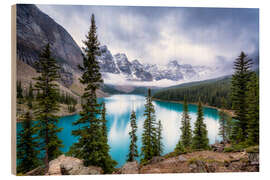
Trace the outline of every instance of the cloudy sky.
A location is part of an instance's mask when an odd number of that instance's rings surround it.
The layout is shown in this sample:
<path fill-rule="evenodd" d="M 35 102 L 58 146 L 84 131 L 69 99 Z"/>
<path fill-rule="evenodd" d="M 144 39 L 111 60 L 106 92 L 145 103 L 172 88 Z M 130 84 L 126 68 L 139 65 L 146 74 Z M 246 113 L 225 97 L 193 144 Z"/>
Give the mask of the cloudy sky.
<path fill-rule="evenodd" d="M 194 65 L 221 66 L 225 67 L 229 64 L 243 51 L 249 55 L 253 55 L 258 52 L 259 44 L 259 9 L 253 9 L 210 8 L 191 8 L 157 7 L 128 7 L 106 6 L 74 6 L 52 5 L 37 5 L 40 9 L 51 17 L 68 31 L 81 48 L 83 45 L 82 40 L 84 40 L 90 24 L 90 15 L 94 12 L 98 29 L 98 36 L 102 45 L 107 45 L 112 54 L 121 53 L 125 53 L 130 60 L 138 59 L 140 61 L 146 63 L 166 64 L 170 60 L 176 59 L 181 63 L 186 63 Z"/>

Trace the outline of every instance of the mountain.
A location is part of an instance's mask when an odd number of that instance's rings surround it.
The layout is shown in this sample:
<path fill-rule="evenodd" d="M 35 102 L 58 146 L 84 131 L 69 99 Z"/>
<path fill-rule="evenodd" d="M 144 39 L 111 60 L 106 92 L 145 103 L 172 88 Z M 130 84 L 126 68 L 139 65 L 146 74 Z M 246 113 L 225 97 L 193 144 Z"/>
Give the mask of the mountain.
<path fill-rule="evenodd" d="M 52 56 L 61 64 L 61 73 L 62 77 L 61 81 L 65 86 L 69 86 L 73 83 L 73 78 L 72 73 L 77 70 L 77 65 L 82 62 L 81 50 L 71 36 L 63 27 L 58 24 L 51 18 L 47 15 L 38 9 L 35 5 L 25 4 L 18 4 L 17 7 L 17 17 L 16 21 L 17 37 L 17 57 L 24 62 L 30 66 L 34 67 L 35 61 L 37 61 L 40 53 L 47 43 L 50 43 L 51 47 Z"/>
<path fill-rule="evenodd" d="M 47 15 L 41 11 L 34 5 L 21 4 L 17 6 L 17 55 L 18 59 L 34 68 L 35 63 L 38 59 L 40 53 L 47 43 L 50 43 L 52 55 L 58 62 L 60 64 L 61 82 L 65 87 L 77 87 L 74 89 L 82 89 L 73 84 L 78 82 L 77 78 L 78 78 L 81 72 L 78 70 L 77 65 L 82 63 L 82 51 L 67 31 L 60 25 Z M 155 86 L 149 83 L 155 83 L 159 85 L 163 85 L 165 81 L 174 82 L 185 81 L 192 81 L 204 78 L 210 74 L 211 69 L 203 66 L 199 67 L 188 64 L 181 64 L 176 60 L 169 61 L 166 65 L 145 64 L 136 59 L 130 61 L 125 53 L 117 53 L 113 55 L 105 44 L 104 46 L 100 46 L 99 54 L 97 57 L 102 75 L 105 83 L 110 84 L 119 84 L 121 81 L 123 84 L 142 83 L 141 86 Z"/>
<path fill-rule="evenodd" d="M 177 81 L 184 80 L 186 81 L 197 80 L 211 75 L 212 71 L 211 67 L 201 66 L 193 66 L 189 64 L 179 64 L 177 60 L 169 61 L 166 65 L 146 64 L 141 63 L 140 61 L 136 59 L 130 62 L 127 55 L 123 53 L 119 53 L 112 55 L 107 46 L 100 46 L 100 56 L 97 56 L 100 65 L 101 71 L 105 80 L 111 78 L 111 79 L 116 78 L 123 79 L 129 81 L 143 81 L 147 82 L 165 80 Z M 120 76 L 114 76 L 118 74 Z"/>
<path fill-rule="evenodd" d="M 114 58 L 111 53 L 108 49 L 106 45 L 100 47 L 100 56 L 97 57 L 101 71 L 102 72 L 107 72 L 117 74 L 121 73 L 120 72 L 120 71 L 116 64 L 115 63 Z"/>

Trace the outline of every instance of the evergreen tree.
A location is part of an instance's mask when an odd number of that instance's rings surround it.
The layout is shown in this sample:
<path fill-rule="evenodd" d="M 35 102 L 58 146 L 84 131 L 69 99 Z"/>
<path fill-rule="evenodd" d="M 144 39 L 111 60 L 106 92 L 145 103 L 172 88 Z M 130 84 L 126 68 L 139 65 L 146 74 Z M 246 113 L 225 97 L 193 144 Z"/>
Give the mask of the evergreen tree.
<path fill-rule="evenodd" d="M 25 173 L 37 167 L 40 163 L 38 157 L 39 151 L 37 150 L 38 144 L 36 138 L 34 136 L 37 132 L 32 123 L 32 117 L 29 111 L 24 115 L 22 123 L 22 129 L 18 135 L 17 138 L 17 158 L 18 160 L 17 173 Z"/>
<path fill-rule="evenodd" d="M 34 98 L 33 90 L 32 83 L 30 80 L 30 82 L 28 94 L 27 100 L 28 102 L 28 106 L 31 110 L 33 106 L 32 103 L 32 102 Z"/>
<path fill-rule="evenodd" d="M 186 150 L 182 144 L 180 140 L 179 140 L 174 150 L 174 152 L 178 153 L 176 154 L 181 154 L 186 153 Z"/>
<path fill-rule="evenodd" d="M 22 104 L 23 102 L 23 90 L 21 85 L 21 81 L 18 81 L 17 84 L 17 99 L 19 104 Z"/>
<path fill-rule="evenodd" d="M 88 166 L 91 165 L 98 166 L 102 167 L 105 173 L 110 173 L 112 168 L 116 164 L 107 153 L 109 148 L 104 136 L 104 131 L 102 128 L 102 122 L 100 117 L 101 111 L 101 105 L 97 101 L 96 91 L 100 86 L 103 81 L 99 69 L 99 65 L 96 56 L 99 55 L 99 44 L 96 32 L 97 29 L 94 16 L 92 13 L 90 29 L 86 37 L 88 39 L 84 43 L 86 47 L 83 48 L 84 52 L 83 57 L 83 66 L 79 65 L 78 68 L 82 71 L 82 75 L 80 81 L 84 86 L 85 84 L 84 92 L 82 96 L 82 110 L 80 113 L 81 118 L 72 124 L 77 125 L 81 125 L 79 129 L 73 131 L 72 134 L 79 137 L 78 142 L 74 144 L 71 149 L 71 153 L 75 156 L 84 160 L 84 165 Z"/>
<path fill-rule="evenodd" d="M 146 119 L 144 121 L 142 139 L 142 146 L 141 151 L 142 157 L 141 161 L 146 164 L 149 160 L 153 159 L 152 158 L 155 154 L 156 139 L 155 118 L 155 111 L 154 106 L 152 103 L 151 91 L 152 90 L 148 89 L 148 95 L 146 98 L 145 110 L 144 115 Z"/>
<path fill-rule="evenodd" d="M 163 152 L 162 136 L 162 125 L 160 119 L 158 122 L 158 125 L 156 129 L 157 130 L 156 135 L 157 136 L 156 139 L 157 142 L 156 147 L 157 145 L 156 150 L 155 156 L 161 156 L 161 155 Z"/>
<path fill-rule="evenodd" d="M 59 133 L 62 129 L 57 127 L 57 123 L 59 117 L 55 115 L 59 110 L 59 105 L 57 102 L 57 98 L 58 86 L 56 82 L 59 78 L 59 67 L 55 59 L 51 57 L 50 46 L 48 43 L 43 52 L 41 53 L 39 61 L 38 60 L 36 64 L 37 72 L 41 74 L 33 80 L 36 80 L 35 89 L 40 93 L 37 99 L 37 103 L 34 107 L 35 118 L 37 121 L 38 134 L 41 141 L 40 148 L 45 152 L 45 156 L 44 160 L 47 170 L 49 165 L 49 161 L 56 158 L 61 154 L 60 147 L 62 147 L 62 141 L 57 137 L 57 133 Z"/>
<path fill-rule="evenodd" d="M 204 123 L 203 112 L 202 105 L 200 101 L 199 100 L 198 106 L 197 119 L 195 123 L 195 128 L 193 134 L 194 134 L 193 141 L 193 149 L 198 149 L 196 150 L 204 149 L 208 149 L 208 146 L 209 140 L 207 136 L 208 132 L 207 134 L 206 124 Z"/>
<path fill-rule="evenodd" d="M 254 73 L 253 72 L 251 79 L 251 80 L 248 85 L 249 90 L 247 95 L 248 101 L 248 123 L 247 127 L 248 137 L 247 141 L 249 145 L 254 145 L 259 144 L 259 80 L 256 74 Z"/>
<path fill-rule="evenodd" d="M 232 132 L 233 126 L 232 117 L 230 116 L 228 116 L 226 120 L 227 121 L 226 124 L 226 133 L 227 139 L 231 141 L 232 137 L 230 136 L 232 136 Z"/>
<path fill-rule="evenodd" d="M 246 54 L 243 52 L 241 52 L 240 56 L 235 60 L 234 65 L 234 71 L 235 71 L 232 77 L 232 107 L 235 112 L 235 125 L 233 129 L 233 135 L 232 133 L 233 139 L 234 139 L 239 142 L 242 142 L 246 140 L 247 136 L 248 110 L 247 93 L 249 80 L 250 82 L 251 71 L 250 69 L 252 64 L 252 60 L 248 58 Z M 241 132 L 243 134 L 238 134 Z M 237 139 L 240 138 L 242 139 Z"/>
<path fill-rule="evenodd" d="M 219 135 L 221 136 L 223 141 L 225 142 L 227 139 L 226 128 L 227 130 L 227 117 L 225 112 L 223 108 L 225 107 L 225 101 L 223 97 L 222 100 L 222 106 L 219 112 L 219 125 L 220 123 L 219 131 Z"/>
<path fill-rule="evenodd" d="M 114 165 L 115 167 L 117 164 L 117 162 L 113 160 L 109 154 L 109 150 L 110 148 L 108 144 L 107 129 L 107 127 L 106 122 L 107 124 L 106 115 L 106 107 L 104 102 L 102 106 L 101 119 L 101 123 L 102 138 L 104 145 L 102 150 L 104 155 L 102 157 L 104 158 L 101 161 L 102 167 L 105 173 L 112 173 L 114 169 Z"/>
<path fill-rule="evenodd" d="M 138 153 L 137 146 L 136 142 L 137 144 L 137 137 L 136 133 L 137 129 L 136 119 L 136 115 L 134 111 L 132 111 L 130 119 L 131 131 L 129 133 L 130 138 L 129 153 L 127 159 L 127 161 L 131 162 L 136 160 L 135 158 L 139 156 Z"/>
<path fill-rule="evenodd" d="M 188 105 L 186 100 L 185 98 L 184 103 L 182 118 L 182 122 L 181 120 L 182 127 L 180 128 L 181 132 L 181 136 L 180 141 L 181 141 L 184 148 L 189 148 L 191 146 L 192 142 L 192 132 L 190 122 L 190 118 L 188 112 Z"/>

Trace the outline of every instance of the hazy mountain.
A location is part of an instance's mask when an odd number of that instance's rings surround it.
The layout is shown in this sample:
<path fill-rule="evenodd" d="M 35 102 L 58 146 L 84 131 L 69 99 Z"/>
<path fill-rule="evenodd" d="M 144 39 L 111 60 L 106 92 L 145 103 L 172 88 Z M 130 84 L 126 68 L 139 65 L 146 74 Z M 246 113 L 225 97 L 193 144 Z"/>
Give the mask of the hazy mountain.
<path fill-rule="evenodd" d="M 50 43 L 52 54 L 61 65 L 61 83 L 67 87 L 71 87 L 74 82 L 80 73 L 77 67 L 78 64 L 82 64 L 82 51 L 67 31 L 60 25 L 47 15 L 39 10 L 35 5 L 25 5 L 17 5 L 17 57 L 25 63 L 33 67 L 41 51 L 47 43 Z M 122 83 L 127 84 L 135 82 L 142 82 L 141 86 L 151 86 L 151 83 L 156 83 L 160 86 L 164 85 L 164 82 L 176 82 L 185 81 L 185 82 L 203 79 L 211 74 L 212 69 L 204 66 L 193 66 L 189 64 L 180 64 L 177 59 L 170 61 L 165 65 L 147 64 L 142 63 L 140 60 L 129 60 L 125 53 L 112 54 L 106 45 L 100 47 L 100 54 L 97 58 L 99 63 L 101 72 L 105 83 L 116 84 Z"/>

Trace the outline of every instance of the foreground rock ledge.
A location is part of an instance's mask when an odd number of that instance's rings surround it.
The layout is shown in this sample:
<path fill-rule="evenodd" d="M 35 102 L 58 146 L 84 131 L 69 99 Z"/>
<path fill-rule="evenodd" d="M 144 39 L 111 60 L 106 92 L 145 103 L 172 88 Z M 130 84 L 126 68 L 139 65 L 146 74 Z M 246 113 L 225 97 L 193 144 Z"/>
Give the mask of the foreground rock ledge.
<path fill-rule="evenodd" d="M 85 167 L 82 160 L 76 158 L 63 155 L 62 155 L 57 158 L 49 162 L 49 169 L 47 173 L 44 175 L 84 175 L 101 174 L 103 173 L 101 168 L 100 167 L 92 166 Z M 37 168 L 27 173 L 27 175 L 40 175 L 42 171 L 41 168 Z"/>

